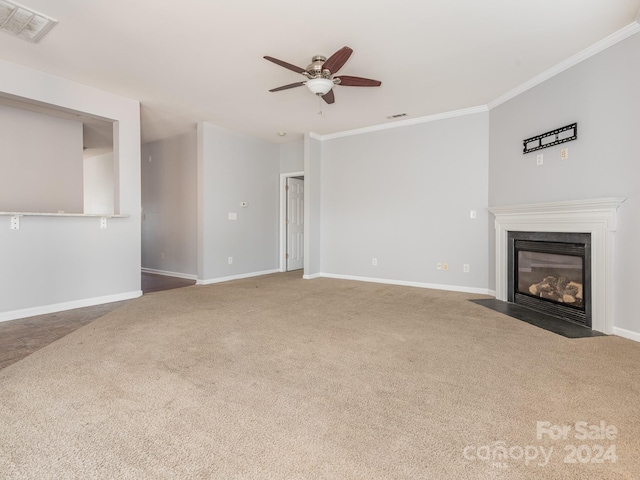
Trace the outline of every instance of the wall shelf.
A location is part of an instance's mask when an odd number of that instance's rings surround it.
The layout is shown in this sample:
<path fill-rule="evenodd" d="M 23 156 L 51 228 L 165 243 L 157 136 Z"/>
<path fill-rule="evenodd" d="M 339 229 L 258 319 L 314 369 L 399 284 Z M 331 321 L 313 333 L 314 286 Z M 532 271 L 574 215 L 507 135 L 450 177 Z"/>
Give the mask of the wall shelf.
<path fill-rule="evenodd" d="M 107 222 L 107 218 L 126 218 L 130 215 L 110 214 L 91 214 L 69 213 L 21 212 L 0 212 L 0 216 L 6 216 L 10 217 L 10 230 L 20 230 L 20 219 L 23 217 L 77 217 L 96 218 L 100 220 L 99 227 L 101 229 L 105 229 L 108 227 Z"/>
<path fill-rule="evenodd" d="M 130 215 L 122 214 L 93 214 L 71 213 L 48 213 L 40 212 L 42 213 L 34 212 L 0 212 L 0 216 L 10 216 L 14 217 L 33 216 L 61 217 L 78 217 L 101 218 L 128 218 Z"/>

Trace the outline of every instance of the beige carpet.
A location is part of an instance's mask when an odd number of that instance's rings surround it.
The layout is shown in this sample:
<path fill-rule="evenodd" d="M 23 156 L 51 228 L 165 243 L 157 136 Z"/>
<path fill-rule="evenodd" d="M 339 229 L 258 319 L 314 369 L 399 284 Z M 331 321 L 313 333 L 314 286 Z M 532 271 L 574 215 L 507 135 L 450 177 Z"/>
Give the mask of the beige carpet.
<path fill-rule="evenodd" d="M 145 295 L 0 372 L 0 478 L 86 478 L 341 479 L 586 479 L 640 479 L 640 344 L 616 337 L 566 339 L 467 301 L 481 296 L 422 289 L 326 279 L 304 280 L 295 272 L 208 286 L 196 286 Z M 566 426 L 566 438 L 550 438 Z M 585 429 L 597 438 L 582 439 Z"/>

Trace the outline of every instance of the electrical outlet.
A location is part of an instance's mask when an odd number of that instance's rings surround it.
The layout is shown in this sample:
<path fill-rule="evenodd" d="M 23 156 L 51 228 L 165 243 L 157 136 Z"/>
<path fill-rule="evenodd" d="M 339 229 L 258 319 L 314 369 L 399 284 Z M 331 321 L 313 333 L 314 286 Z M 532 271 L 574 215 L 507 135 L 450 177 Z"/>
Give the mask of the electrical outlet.
<path fill-rule="evenodd" d="M 477 211 L 475 210 L 471 210 L 470 213 L 470 219 L 476 219 L 477 217 Z"/>
<path fill-rule="evenodd" d="M 378 261 L 377 258 L 373 258 L 372 260 L 372 264 L 373 266 L 377 266 L 378 265 Z"/>
<path fill-rule="evenodd" d="M 442 266 L 443 270 L 447 271 L 448 269 L 448 265 L 447 263 L 443 263 Z"/>
<path fill-rule="evenodd" d="M 562 150 L 561 148 L 560 156 L 561 160 L 565 160 L 569 158 L 568 149 L 569 148 L 563 148 Z"/>
<path fill-rule="evenodd" d="M 536 158 L 538 166 L 543 165 L 543 154 L 538 154 Z"/>
<path fill-rule="evenodd" d="M 436 268 L 438 270 L 442 270 L 442 263 L 437 263 Z"/>
<path fill-rule="evenodd" d="M 470 272 L 470 268 L 469 264 L 463 264 L 463 271 L 464 273 L 468 273 Z"/>

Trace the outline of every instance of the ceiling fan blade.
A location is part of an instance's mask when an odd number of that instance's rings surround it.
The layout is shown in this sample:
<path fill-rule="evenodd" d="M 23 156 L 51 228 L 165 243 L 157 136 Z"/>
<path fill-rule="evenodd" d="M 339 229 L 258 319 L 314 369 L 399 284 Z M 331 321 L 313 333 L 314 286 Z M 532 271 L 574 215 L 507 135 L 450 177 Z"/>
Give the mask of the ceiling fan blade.
<path fill-rule="evenodd" d="M 283 61 L 269 56 L 264 56 L 263 58 L 268 60 L 276 64 L 293 71 L 301 74 L 305 72 L 305 69 L 302 68 Z"/>
<path fill-rule="evenodd" d="M 332 104 L 335 102 L 335 98 L 333 90 L 329 90 L 326 94 L 322 96 L 323 100 L 328 104 Z"/>
<path fill-rule="evenodd" d="M 305 85 L 306 81 L 301 81 L 303 82 L 298 82 L 291 84 L 286 85 L 269 90 L 271 92 L 275 92 L 288 89 L 297 87 Z"/>
<path fill-rule="evenodd" d="M 322 68 L 328 70 L 334 75 L 347 61 L 350 57 L 353 51 L 350 47 L 346 46 L 336 52 L 327 59 L 324 64 Z"/>
<path fill-rule="evenodd" d="M 361 77 L 347 76 L 339 76 L 340 81 L 339 85 L 344 86 L 372 87 L 376 87 L 381 85 L 381 82 L 377 80 L 369 79 Z"/>

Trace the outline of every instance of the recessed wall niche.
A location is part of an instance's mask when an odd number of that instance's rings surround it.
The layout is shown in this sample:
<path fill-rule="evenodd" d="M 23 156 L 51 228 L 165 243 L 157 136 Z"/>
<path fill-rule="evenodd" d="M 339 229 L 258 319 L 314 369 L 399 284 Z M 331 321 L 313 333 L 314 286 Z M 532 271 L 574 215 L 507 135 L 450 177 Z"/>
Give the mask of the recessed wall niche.
<path fill-rule="evenodd" d="M 80 214 L 95 214 L 110 215 L 119 214 L 116 195 L 118 182 L 114 154 L 114 128 L 118 125 L 112 121 L 15 97 L 0 96 L 0 212 Z"/>

